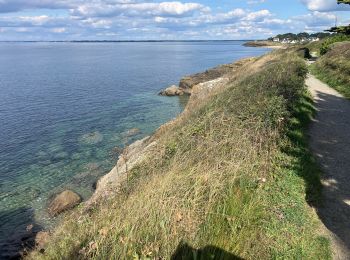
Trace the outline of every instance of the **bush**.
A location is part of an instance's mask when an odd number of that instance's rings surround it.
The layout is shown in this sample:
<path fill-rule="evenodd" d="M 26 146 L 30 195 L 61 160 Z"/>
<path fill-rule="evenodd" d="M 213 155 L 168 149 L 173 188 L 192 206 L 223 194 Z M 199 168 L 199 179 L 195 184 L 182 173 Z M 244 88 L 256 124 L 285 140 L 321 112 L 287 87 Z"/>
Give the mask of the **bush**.
<path fill-rule="evenodd" d="M 325 40 L 322 44 L 320 50 L 320 54 L 323 55 L 327 53 L 330 49 L 332 44 L 336 43 L 337 42 L 349 41 L 350 40 L 350 36 L 346 35 L 338 34 Z"/>

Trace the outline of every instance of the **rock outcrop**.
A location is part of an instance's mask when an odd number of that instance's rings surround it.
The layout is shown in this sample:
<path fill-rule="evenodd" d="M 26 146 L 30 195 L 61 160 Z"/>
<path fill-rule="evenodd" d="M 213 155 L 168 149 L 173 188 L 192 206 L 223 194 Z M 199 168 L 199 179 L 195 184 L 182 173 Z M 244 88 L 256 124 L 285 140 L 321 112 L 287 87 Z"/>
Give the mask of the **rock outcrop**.
<path fill-rule="evenodd" d="M 112 193 L 117 192 L 124 181 L 127 180 L 127 175 L 130 170 L 138 163 L 144 160 L 156 143 L 151 141 L 149 136 L 130 144 L 123 152 L 119 157 L 119 159 L 115 167 L 107 174 L 100 179 L 97 183 L 95 192 L 91 198 L 87 201 L 86 206 L 88 207 L 96 202 L 100 198 L 108 197 Z"/>
<path fill-rule="evenodd" d="M 185 91 L 190 90 L 195 86 L 199 84 L 217 79 L 223 77 L 224 75 L 232 73 L 233 69 L 235 69 L 235 68 L 234 64 L 225 64 L 227 65 L 222 65 L 205 71 L 205 72 L 183 77 L 180 82 L 179 87 Z"/>
<path fill-rule="evenodd" d="M 159 95 L 166 96 L 180 96 L 185 94 L 185 91 L 184 90 L 180 88 L 175 85 L 173 85 L 169 87 L 164 90 L 162 90 L 159 94 Z"/>
<path fill-rule="evenodd" d="M 78 205 L 81 201 L 81 197 L 73 191 L 67 190 L 57 195 L 54 199 L 50 204 L 48 210 L 49 214 L 52 216 L 56 216 L 65 211 L 73 208 Z"/>
<path fill-rule="evenodd" d="M 48 242 L 50 237 L 50 233 L 46 231 L 41 231 L 37 233 L 35 239 L 35 246 L 40 252 L 44 252 L 45 251 L 45 247 Z"/>
<path fill-rule="evenodd" d="M 183 77 L 180 81 L 179 87 L 173 85 L 160 92 L 159 95 L 168 96 L 180 96 L 186 94 L 191 95 L 195 86 L 201 85 L 202 83 L 213 82 L 220 79 L 225 78 L 230 78 L 235 70 L 240 67 L 247 61 L 251 59 L 244 59 L 237 62 L 229 64 L 221 65 L 205 71 L 206 72 L 191 75 Z"/>
<path fill-rule="evenodd" d="M 201 103 L 201 99 L 202 100 L 209 97 L 213 91 L 217 90 L 222 87 L 226 85 L 229 81 L 229 77 L 221 77 L 214 80 L 209 81 L 205 82 L 195 85 L 192 89 L 191 97 L 189 100 L 185 109 L 185 111 L 189 110 L 193 110 L 196 105 Z"/>

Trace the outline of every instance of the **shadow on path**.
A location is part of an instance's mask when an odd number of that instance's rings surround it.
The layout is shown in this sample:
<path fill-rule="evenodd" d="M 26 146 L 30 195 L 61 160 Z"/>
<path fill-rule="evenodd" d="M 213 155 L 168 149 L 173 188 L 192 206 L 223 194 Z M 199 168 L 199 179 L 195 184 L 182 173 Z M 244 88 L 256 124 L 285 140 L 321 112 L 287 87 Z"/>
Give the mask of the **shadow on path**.
<path fill-rule="evenodd" d="M 193 248 L 187 244 L 185 243 L 180 243 L 171 258 L 171 260 L 190 260 L 194 259 L 199 260 L 243 260 L 243 259 L 228 252 L 220 248 L 213 246 L 206 246 L 202 248 L 198 249 Z"/>
<path fill-rule="evenodd" d="M 306 82 L 310 89 L 314 98 L 317 114 L 311 125 L 309 132 L 311 149 L 324 174 L 322 175 L 323 195 L 322 205 L 317 206 L 317 211 L 320 218 L 328 229 L 337 237 L 333 238 L 339 243 L 335 258 L 342 259 L 349 259 L 350 245 L 350 101 L 346 99 L 325 84 L 310 76 Z"/>

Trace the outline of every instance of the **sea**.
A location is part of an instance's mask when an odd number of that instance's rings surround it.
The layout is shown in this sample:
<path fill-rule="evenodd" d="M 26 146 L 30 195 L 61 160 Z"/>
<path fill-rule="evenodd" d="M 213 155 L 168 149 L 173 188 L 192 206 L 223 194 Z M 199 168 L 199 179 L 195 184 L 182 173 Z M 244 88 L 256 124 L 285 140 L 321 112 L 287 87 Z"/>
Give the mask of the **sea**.
<path fill-rule="evenodd" d="M 263 55 L 269 49 L 244 47 L 245 41 L 194 41 L 189 42 L 0 42 L 0 260 L 15 256 L 21 247 L 26 244 L 31 234 L 44 229 L 51 229 L 60 218 L 51 218 L 47 213 L 47 205 L 54 195 L 66 189 L 73 190 L 85 200 L 92 195 L 96 181 L 111 170 L 117 161 L 118 153 L 123 147 L 136 140 L 151 134 L 161 125 L 177 116 L 185 108 L 188 97 L 165 97 L 157 95 L 160 90 L 172 84 L 177 84 L 183 76 L 203 71 L 211 67 L 249 57 Z"/>

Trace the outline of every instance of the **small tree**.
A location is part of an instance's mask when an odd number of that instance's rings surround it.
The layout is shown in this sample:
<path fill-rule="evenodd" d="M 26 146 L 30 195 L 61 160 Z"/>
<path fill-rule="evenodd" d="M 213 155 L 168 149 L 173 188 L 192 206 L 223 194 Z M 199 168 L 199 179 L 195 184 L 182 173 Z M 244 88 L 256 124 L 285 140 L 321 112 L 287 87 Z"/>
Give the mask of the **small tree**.
<path fill-rule="evenodd" d="M 338 2 L 337 0 L 338 4 L 350 4 L 350 0 L 338 0 Z"/>
<path fill-rule="evenodd" d="M 333 27 L 328 30 L 325 31 L 327 31 L 340 34 L 350 35 L 350 25 L 348 26 L 337 26 Z M 349 4 L 350 6 L 350 0 L 337 0 L 337 3 L 340 4 Z"/>
<path fill-rule="evenodd" d="M 350 25 L 348 26 L 341 26 L 333 27 L 325 31 L 341 34 L 350 35 Z"/>

